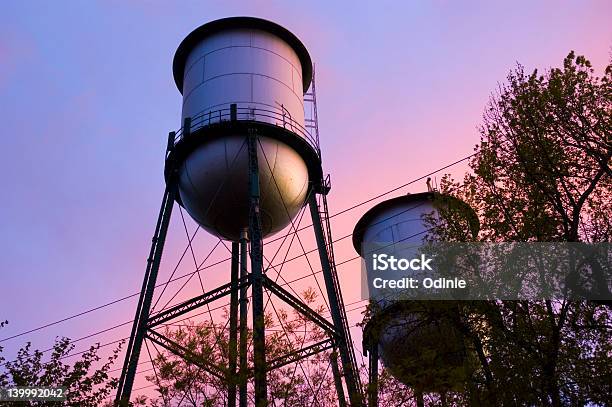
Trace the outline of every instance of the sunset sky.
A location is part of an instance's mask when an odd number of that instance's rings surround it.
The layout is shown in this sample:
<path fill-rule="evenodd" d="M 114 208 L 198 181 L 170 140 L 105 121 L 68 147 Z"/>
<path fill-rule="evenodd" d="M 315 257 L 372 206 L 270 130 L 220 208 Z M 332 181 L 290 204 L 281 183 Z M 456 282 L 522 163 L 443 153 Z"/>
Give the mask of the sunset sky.
<path fill-rule="evenodd" d="M 479 139 L 478 128 L 487 99 L 518 61 L 529 71 L 558 66 L 571 49 L 588 57 L 600 75 L 612 54 L 612 3 L 608 1 L 515 1 L 511 2 L 465 1 L 374 1 L 370 2 L 288 1 L 81 1 L 15 1 L 3 1 L 0 14 L 0 110 L 3 158 L 0 167 L 5 183 L 0 203 L 0 320 L 9 319 L 9 326 L 0 329 L 0 340 L 139 291 L 164 186 L 162 171 L 167 133 L 180 127 L 181 96 L 172 79 L 172 59 L 179 42 L 197 26 L 218 18 L 240 15 L 264 17 L 288 28 L 304 42 L 316 64 L 319 119 L 324 171 L 331 174 L 332 190 L 328 198 L 331 215 L 470 154 Z M 8 359 L 28 340 L 38 349 L 50 348 L 56 335 L 78 338 L 133 319 L 135 298 L 28 335 L 0 343 Z M 338 268 L 346 304 L 360 301 L 359 262 L 350 262 Z M 180 216 L 173 221 L 161 282 L 186 244 Z M 357 220 L 375 201 L 332 219 L 333 235 L 340 237 L 350 233 Z M 96 341 L 106 344 L 129 334 L 129 324 L 77 343 L 76 350 L 83 350 Z M 341 261 L 356 256 L 348 238 L 336 246 L 336 260 Z M 218 240 L 200 231 L 198 250 L 205 254 Z M 389 196 L 425 190 L 424 180 Z M 297 277 L 305 273 L 303 268 L 287 266 L 286 276 Z M 460 164 L 449 171 L 460 179 L 468 167 Z M 359 311 L 348 313 L 351 325 L 361 320 Z M 211 287 L 225 277 L 221 274 L 208 278 Z M 354 337 L 360 339 L 359 328 L 354 328 Z M 309 250 L 315 244 L 305 237 Z"/>

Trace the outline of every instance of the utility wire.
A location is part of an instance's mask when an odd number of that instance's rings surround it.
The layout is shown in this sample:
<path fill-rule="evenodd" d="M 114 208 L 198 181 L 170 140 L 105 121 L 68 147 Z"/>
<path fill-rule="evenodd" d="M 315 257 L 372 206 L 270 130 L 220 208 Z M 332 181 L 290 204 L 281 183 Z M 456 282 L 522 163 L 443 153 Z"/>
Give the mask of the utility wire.
<path fill-rule="evenodd" d="M 127 321 L 123 323 L 77 339 L 71 342 L 77 342 L 94 336 L 99 334 L 133 322 L 133 321 Z M 128 336 L 96 346 L 99 348 L 107 347 L 108 346 L 119 343 L 130 338 Z M 80 355 L 90 350 L 89 349 L 67 354 L 58 359 L 61 360 L 70 357 Z M 306 275 L 299 277 L 284 284 L 279 284 L 282 286 L 289 285 L 293 283 L 304 279 L 305 278 L 312 277 L 312 274 L 306 274 Z M 181 322 L 194 317 L 209 312 L 204 310 L 204 312 L 177 320 L 176 322 Z M 360 258 L 359 256 L 337 263 L 337 266 L 342 265 Z M 225 304 L 211 309 L 212 311 L 220 309 L 230 304 Z M 48 348 L 40 352 L 44 354 L 51 351 L 55 348 Z M 11 362 L 5 362 L 0 365 L 2 367 Z M 361 300 L 347 305 L 351 305 L 366 300 Z M 321 269 L 314 274 L 318 274 L 322 272 Z M 168 326 L 172 324 L 164 324 Z M 356 311 L 354 309 L 350 311 Z"/>
<path fill-rule="evenodd" d="M 347 313 L 351 313 L 356 311 L 363 310 L 367 305 L 368 304 L 361 305 L 346 311 Z M 144 370 L 139 370 L 136 375 L 147 373 L 153 370 L 153 368 L 149 368 Z M 138 363 L 139 366 L 149 363 L 152 363 L 152 360 L 148 360 Z M 270 329 L 266 329 L 275 332 L 285 332 L 284 329 L 276 329 L 278 330 Z M 117 368 L 109 371 L 108 373 L 113 373 L 121 370 L 121 368 Z M 350 328 L 355 328 L 359 327 L 359 324 L 353 324 L 348 326 Z M 366 301 L 368 300 L 360 300 L 347 305 L 353 305 L 359 302 Z M 156 384 L 145 386 L 146 387 L 151 387 Z M 306 333 L 310 333 L 314 331 L 306 331 Z M 296 320 L 286 321 L 289 322 L 293 322 Z M 293 363 L 300 363 L 297 361 Z"/>
<path fill-rule="evenodd" d="M 439 172 L 449 168 L 474 157 L 477 153 L 473 153 L 424 175 L 414 179 L 404 184 L 382 193 L 329 216 L 330 219 L 350 211 L 408 186 L 424 179 Z M 132 294 L 104 304 L 58 320 L 5 338 L 0 339 L 0 343 L 38 331 L 67 321 L 110 306 L 115 304 L 140 295 L 140 291 Z M 155 286 L 156 288 L 168 283 L 173 282 L 186 277 L 191 274 L 186 274 Z M 228 258 L 204 267 L 203 270 L 230 260 L 230 258 Z M 296 233 L 312 226 L 313 225 L 309 225 L 297 230 Z M 268 241 L 267 244 L 283 238 L 282 237 Z M 201 270 L 200 269 L 190 275 L 192 275 Z M 344 239 L 350 235 L 341 238 Z M 360 257 L 358 256 L 350 261 Z"/>
<path fill-rule="evenodd" d="M 126 325 L 134 321 L 130 320 L 106 329 L 73 340 L 72 343 L 78 342 L 97 335 Z M 323 271 L 319 269 L 319 271 L 304 275 L 288 282 L 283 278 L 284 283 L 280 286 L 288 286 L 291 288 L 292 283 L 311 277 L 317 278 L 315 276 Z M 408 208 L 389 217 L 383 219 L 373 224 L 377 224 L 417 208 L 423 204 L 418 204 L 409 208 Z M 316 250 L 316 248 L 301 255 L 297 256 L 288 260 L 285 258 L 281 264 L 276 266 L 270 265 L 269 268 L 275 269 L 275 267 L 282 266 L 288 262 L 304 256 Z M 356 256 L 336 264 L 336 266 L 342 265 L 360 258 L 360 256 Z M 203 312 L 175 321 L 176 322 L 180 322 L 203 314 L 207 312 Z M 351 236 L 352 232 L 350 234 L 343 236 L 332 241 L 332 244 L 338 242 Z M 218 310 L 229 305 L 227 303 L 211 309 L 209 312 Z M 412 235 L 402 239 L 402 241 L 423 233 L 424 232 L 420 232 L 415 235 Z M 42 351 L 42 353 L 46 353 L 54 349 L 53 348 L 49 348 Z M 7 363 L 2 363 L 0 367 L 4 366 Z M 123 338 L 120 340 L 130 339 L 129 338 Z M 193 276 L 197 271 L 192 273 Z M 84 352 L 79 352 L 79 354 Z"/>

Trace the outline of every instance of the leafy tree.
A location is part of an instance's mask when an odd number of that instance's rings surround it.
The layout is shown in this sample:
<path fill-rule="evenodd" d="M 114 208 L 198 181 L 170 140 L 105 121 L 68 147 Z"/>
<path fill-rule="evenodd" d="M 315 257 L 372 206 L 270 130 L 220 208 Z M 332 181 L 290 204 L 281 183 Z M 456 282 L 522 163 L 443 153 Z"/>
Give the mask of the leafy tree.
<path fill-rule="evenodd" d="M 146 378 L 156 385 L 159 396 L 148 401 L 151 406 L 173 406 L 177 405 L 200 406 L 222 406 L 227 404 L 228 380 L 219 378 L 189 362 L 166 351 L 160 351 L 154 359 L 154 373 Z M 268 392 L 271 405 L 314 406 L 337 405 L 336 394 L 330 363 L 330 351 L 320 353 L 303 360 L 301 364 L 291 363 L 268 373 Z M 265 323 L 267 331 L 266 338 L 267 360 L 271 361 L 324 339 L 327 334 L 318 326 L 296 311 L 290 312 L 276 308 L 274 313 L 266 313 Z M 200 358 L 221 367 L 228 367 L 229 353 L 229 331 L 226 325 L 208 321 L 198 323 L 190 322 L 166 326 L 164 335 L 182 346 Z M 317 296 L 313 289 L 307 289 L 302 295 L 303 300 L 319 313 L 324 313 L 324 307 L 320 305 L 316 306 Z M 250 343 L 252 332 L 248 330 L 248 372 L 252 375 L 252 350 Z M 248 388 L 249 405 L 254 404 L 254 390 L 250 382 Z"/>
<path fill-rule="evenodd" d="M 589 61 L 571 52 L 565 59 L 563 69 L 555 68 L 540 76 L 537 70 L 528 76 L 521 65 L 507 76 L 508 83 L 500 87 L 497 95 L 492 97 L 484 116 L 484 123 L 481 129 L 481 142 L 470 165 L 476 174 L 466 176 L 461 196 L 479 213 L 482 225 L 481 237 L 490 241 L 535 241 L 596 242 L 609 241 L 612 234 L 611 211 L 612 173 L 610 169 L 612 116 L 612 65 L 607 66 L 604 77 L 596 77 Z"/>
<path fill-rule="evenodd" d="M 8 388 L 18 386 L 49 386 L 66 388 L 66 401 L 60 402 L 5 402 L 1 405 L 12 406 L 60 406 L 98 407 L 103 404 L 117 386 L 117 379 L 109 377 L 110 368 L 118 356 L 120 345 L 98 369 L 93 366 L 102 359 L 98 356 L 99 344 L 92 346 L 72 365 L 64 363 L 64 359 L 75 347 L 68 338 L 61 338 L 56 340 L 48 361 L 43 360 L 44 355 L 42 351 L 31 349 L 31 343 L 20 349 L 15 360 L 6 362 L 4 357 L 0 355 L 0 388 Z M 7 322 L 3 322 L 0 326 L 4 326 Z"/>
<path fill-rule="evenodd" d="M 608 65 L 602 78 L 596 76 L 588 60 L 571 52 L 565 59 L 562 68 L 554 68 L 540 75 L 537 70 L 528 75 L 520 65 L 508 75 L 507 81 L 490 100 L 481 129 L 481 141 L 470 164 L 474 173 L 466 176 L 461 184 L 445 176 L 440 192 L 454 195 L 470 205 L 478 215 L 481 227 L 478 241 L 487 242 L 609 242 L 612 232 L 612 140 L 610 134 L 612 126 L 612 65 Z M 480 360 L 480 367 L 471 378 L 469 394 L 473 403 L 512 405 L 608 405 L 612 391 L 612 345 L 609 301 L 592 302 L 561 299 L 536 301 L 503 301 L 466 303 L 462 329 Z M 447 218 L 436 226 L 436 232 L 448 240 L 463 240 L 456 222 Z"/>

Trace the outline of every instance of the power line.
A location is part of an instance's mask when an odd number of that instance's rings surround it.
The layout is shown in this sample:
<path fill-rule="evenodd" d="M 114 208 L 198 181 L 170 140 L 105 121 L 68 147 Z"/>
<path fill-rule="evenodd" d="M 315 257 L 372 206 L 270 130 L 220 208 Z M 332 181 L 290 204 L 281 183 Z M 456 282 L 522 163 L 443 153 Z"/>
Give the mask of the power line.
<path fill-rule="evenodd" d="M 111 327 L 85 336 L 72 341 L 74 343 L 123 326 L 133 322 L 132 320 Z M 293 283 L 309 277 L 314 277 L 316 280 L 316 275 L 322 273 L 322 269 L 315 272 L 312 270 L 311 274 L 306 274 L 288 282 L 283 279 L 286 282 L 280 286 L 289 286 Z M 383 222 L 389 219 L 417 208 L 422 204 L 418 204 L 389 217 L 376 222 L 376 224 Z M 337 266 L 345 264 L 360 258 L 360 256 L 356 256 L 338 263 L 335 265 Z M 283 264 L 301 257 L 305 256 L 309 253 L 313 252 L 315 250 L 312 250 L 283 262 Z M 176 322 L 180 322 L 205 313 L 207 312 L 203 312 L 175 321 Z M 332 244 L 351 236 L 352 233 L 331 241 Z M 215 308 L 209 309 L 208 312 L 214 311 L 230 305 L 226 303 Z M 399 241 L 406 240 L 424 233 L 425 232 L 418 232 Z M 41 352 L 45 353 L 54 349 L 50 348 Z M 85 352 L 79 352 L 77 353 L 65 356 L 66 357 Z M 269 268 L 275 269 L 276 266 L 269 265 Z M 129 337 L 119 339 L 121 340 L 129 339 Z M 4 366 L 6 363 L 5 361 L 0 367 Z M 197 270 L 191 274 L 193 275 L 198 271 Z M 163 308 L 160 312 L 166 308 Z M 104 346 L 109 344 L 105 344 Z M 212 320 L 212 313 L 211 318 Z"/>
<path fill-rule="evenodd" d="M 335 214 L 330 216 L 330 218 L 334 217 L 347 212 L 375 200 L 406 187 L 416 182 L 423 180 L 432 175 L 456 165 L 473 157 L 478 153 L 473 153 L 469 155 L 455 161 L 436 170 L 412 180 L 404 184 L 394 188 L 390 190 L 368 199 L 353 206 L 340 211 Z"/>
<path fill-rule="evenodd" d="M 364 309 L 367 305 L 367 304 L 346 310 L 347 313 L 358 311 Z M 137 371 L 137 375 L 146 373 L 151 371 L 154 369 L 150 368 L 148 369 Z M 369 300 L 360 300 L 347 304 L 347 306 L 353 305 L 365 301 Z M 148 363 L 152 363 L 151 359 L 144 361 L 139 363 L 138 365 L 143 365 Z M 109 371 L 108 373 L 113 373 L 121 370 L 121 368 L 117 368 Z M 358 324 L 353 324 L 348 327 L 351 328 L 355 328 L 359 326 Z M 266 329 L 266 331 L 273 331 L 282 332 L 282 330 Z M 151 387 L 156 384 L 146 386 L 144 388 Z M 176 325 L 177 326 L 188 326 L 186 325 Z M 174 326 L 175 324 L 166 324 Z M 307 331 L 308 334 L 313 331 Z M 288 322 L 292 322 L 295 320 L 287 321 Z M 276 326 L 278 325 L 273 325 Z"/>
<path fill-rule="evenodd" d="M 11 336 L 0 340 L 0 343 L 25 335 L 29 334 L 66 321 L 76 318 L 95 311 L 109 306 L 128 299 L 133 298 L 141 293 L 135 293 L 121 298 L 93 308 L 87 310 L 70 316 L 32 329 Z"/>
<path fill-rule="evenodd" d="M 114 326 L 85 336 L 70 342 L 73 343 L 86 339 L 131 323 L 134 320 L 131 320 Z M 128 337 L 124 337 L 119 339 L 99 345 L 98 348 L 106 347 L 120 342 L 130 338 Z M 279 285 L 286 286 L 306 278 L 314 276 L 311 274 L 307 274 L 298 278 Z M 89 349 L 81 351 L 68 354 L 61 357 L 59 360 L 82 354 L 88 351 Z M 204 312 L 186 317 L 174 322 L 180 322 L 209 312 L 204 310 Z M 355 260 L 360 257 L 357 256 L 339 263 L 336 265 L 341 265 Z M 229 305 L 227 303 L 211 309 L 212 312 L 223 308 Z M 55 348 L 48 348 L 40 352 L 44 354 L 51 351 Z M 5 366 L 9 362 L 0 363 L 0 367 Z M 320 274 L 323 270 L 319 270 L 314 274 Z"/>
<path fill-rule="evenodd" d="M 449 168 L 474 157 L 477 153 L 473 153 L 424 175 L 414 179 L 404 184 L 382 193 L 329 216 L 331 218 L 338 216 L 392 193 L 424 179 L 439 172 Z M 140 295 L 140 291 L 132 294 L 90 309 L 81 312 L 41 326 L 1 339 L 0 343 L 38 331 L 67 321 L 110 306 L 134 297 Z M 195 272 L 179 276 L 174 279 L 158 285 L 155 288 L 178 280 L 194 274 L 202 270 L 225 262 L 231 260 L 231 258 L 227 258 L 197 270 Z M 296 233 L 312 226 L 312 224 L 296 230 Z M 347 235 L 334 241 L 335 242 L 346 238 L 351 235 Z M 271 243 L 280 239 L 281 237 L 269 241 L 265 244 Z M 304 254 L 311 253 L 311 251 Z M 287 261 L 294 260 L 294 258 Z M 303 255 L 297 256 L 302 257 Z"/>

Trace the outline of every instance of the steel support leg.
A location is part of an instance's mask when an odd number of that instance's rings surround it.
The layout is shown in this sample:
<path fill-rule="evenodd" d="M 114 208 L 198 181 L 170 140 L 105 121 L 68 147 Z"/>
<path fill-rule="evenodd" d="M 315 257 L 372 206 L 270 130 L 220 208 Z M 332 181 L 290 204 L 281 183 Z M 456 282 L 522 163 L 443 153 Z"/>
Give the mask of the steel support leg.
<path fill-rule="evenodd" d="M 237 356 L 238 334 L 238 308 L 239 304 L 238 291 L 239 267 L 239 246 L 238 242 L 232 242 L 232 248 L 231 271 L 231 285 L 232 289 L 230 296 L 230 321 L 229 344 L 229 349 L 228 354 L 229 358 L 228 369 L 228 407 L 236 407 L 237 383 Z"/>
<path fill-rule="evenodd" d="M 119 383 L 115 404 L 121 406 L 128 406 L 133 385 L 140 353 L 146 332 L 150 309 L 166 236 L 175 197 L 175 186 L 170 180 L 166 187 L 150 252 L 140 297 L 129 343 L 126 351 L 126 355 Z"/>
<path fill-rule="evenodd" d="M 334 382 L 337 394 L 339 407 L 346 407 L 346 402 L 343 385 L 342 383 L 341 376 L 338 365 L 338 355 L 335 349 L 330 355 L 330 360 L 332 368 L 332 373 L 334 377 Z"/>
<path fill-rule="evenodd" d="M 249 131 L 248 139 L 250 203 L 249 224 L 250 251 L 251 257 L 252 291 L 253 333 L 254 374 L 255 396 L 255 407 L 263 407 L 268 405 L 267 396 L 266 361 L 264 314 L 263 271 L 263 246 L 259 202 L 260 197 L 259 184 L 259 171 L 257 155 L 257 136 L 254 131 Z"/>
<path fill-rule="evenodd" d="M 327 251 L 323 228 L 315 193 L 310 193 L 309 203 L 312 220 L 325 282 L 333 324 L 338 332 L 342 332 L 342 336 L 338 342 L 338 346 L 344 374 L 346 381 L 351 406 L 356 407 L 361 407 L 363 404 L 362 396 L 358 387 L 356 369 L 352 361 L 348 350 L 348 346 L 353 346 L 346 340 L 349 333 L 345 330 L 340 307 L 332 274 L 331 266 Z"/>
<path fill-rule="evenodd" d="M 248 313 L 248 294 L 247 287 L 240 288 L 239 312 L 240 310 L 239 325 L 240 336 L 239 341 L 239 379 L 240 407 L 247 407 L 248 403 L 247 384 L 247 355 L 248 345 L 247 341 L 248 337 L 247 323 Z M 242 233 L 239 245 L 240 247 L 240 275 L 241 279 L 246 278 L 248 271 L 247 230 Z"/>
<path fill-rule="evenodd" d="M 375 343 L 370 345 L 370 349 L 368 350 L 369 358 L 369 370 L 368 393 L 368 407 L 378 407 L 378 363 L 379 359 L 378 352 L 378 345 Z"/>

